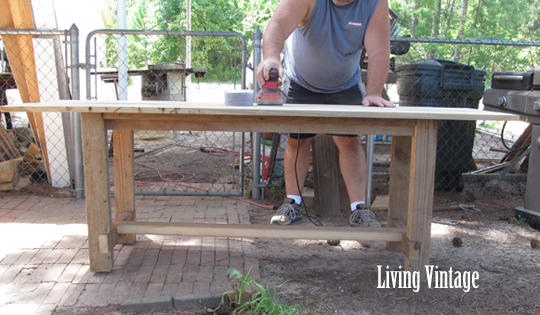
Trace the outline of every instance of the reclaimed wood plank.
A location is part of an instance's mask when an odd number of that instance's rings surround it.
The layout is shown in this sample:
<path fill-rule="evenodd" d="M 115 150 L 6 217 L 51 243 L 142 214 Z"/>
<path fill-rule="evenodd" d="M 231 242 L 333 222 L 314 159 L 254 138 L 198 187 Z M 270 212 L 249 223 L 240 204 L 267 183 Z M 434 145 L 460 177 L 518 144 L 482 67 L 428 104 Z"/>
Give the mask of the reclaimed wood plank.
<path fill-rule="evenodd" d="M 519 115 L 465 108 L 448 108 L 404 107 L 388 108 L 341 105 L 324 106 L 313 104 L 285 104 L 281 106 L 226 106 L 221 103 L 191 102 L 179 102 L 173 101 L 169 102 L 151 101 L 91 101 L 85 100 L 71 101 L 58 101 L 36 104 L 23 104 L 11 105 L 1 108 L 2 111 L 20 111 L 43 112 L 51 111 L 60 112 L 128 113 L 139 114 L 190 114 L 235 116 L 233 115 L 264 116 L 276 116 L 285 117 L 289 116 L 312 117 L 331 117 L 356 118 L 360 117 L 371 118 L 391 118 L 397 121 L 401 119 L 440 119 L 463 120 L 519 120 Z"/>
<path fill-rule="evenodd" d="M 133 154 L 134 140 L 133 130 L 113 130 L 114 155 L 113 159 L 114 165 L 114 180 L 115 202 L 115 216 L 117 217 L 126 212 L 131 213 L 131 220 L 135 220 L 136 215 L 135 208 L 134 179 L 134 156 Z M 131 234 L 124 236 L 120 243 L 123 244 L 134 244 L 135 240 L 135 234 Z"/>
<path fill-rule="evenodd" d="M 438 121 L 434 120 L 420 120 L 418 123 L 416 136 L 412 138 L 411 171 L 409 190 L 407 229 L 407 238 L 412 242 L 419 243 L 419 260 L 413 260 L 410 258 L 406 258 L 405 265 L 407 270 L 416 271 L 420 271 L 422 280 L 426 278 L 426 273 L 425 266 L 429 264 L 429 257 L 431 234 L 431 225 L 434 191 L 435 169 Z"/>
<path fill-rule="evenodd" d="M 85 187 L 85 201 L 87 214 L 89 251 L 90 265 L 92 271 L 97 272 L 108 272 L 112 270 L 113 264 L 113 256 L 112 251 L 105 253 L 101 253 L 99 249 L 100 239 L 99 235 L 103 234 L 107 235 L 111 232 L 112 226 L 110 215 L 110 201 L 108 167 L 107 134 L 101 114 L 87 113 L 81 113 L 81 119 L 83 150 L 84 181 Z"/>
<path fill-rule="evenodd" d="M 197 236 L 220 237 L 259 238 L 286 239 L 303 239 L 326 240 L 330 239 L 349 240 L 384 241 L 401 242 L 403 235 L 407 229 L 403 228 L 369 228 L 347 227 L 288 226 L 270 225 L 223 224 L 187 223 L 155 222 L 121 221 L 114 221 L 113 223 L 119 234 L 127 234 L 131 233 L 140 234 L 167 235 Z"/>

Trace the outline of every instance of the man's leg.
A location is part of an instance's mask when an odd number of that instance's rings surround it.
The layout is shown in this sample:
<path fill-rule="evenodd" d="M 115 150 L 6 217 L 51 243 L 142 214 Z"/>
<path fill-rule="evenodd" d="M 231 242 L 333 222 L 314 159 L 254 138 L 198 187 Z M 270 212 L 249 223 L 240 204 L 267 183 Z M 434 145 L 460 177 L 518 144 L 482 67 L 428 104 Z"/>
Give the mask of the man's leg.
<path fill-rule="evenodd" d="M 364 151 L 361 145 L 360 137 L 354 137 L 332 136 L 339 150 L 339 160 L 340 168 L 347 190 L 349 197 L 351 203 L 356 202 L 365 202 L 366 190 L 366 164 Z"/>
<path fill-rule="evenodd" d="M 284 156 L 284 170 L 286 190 L 288 198 L 286 198 L 284 204 L 277 209 L 276 213 L 271 219 L 270 223 L 273 224 L 287 225 L 302 219 L 302 209 L 299 203 L 301 194 L 298 188 L 302 189 L 309 169 L 310 161 L 310 146 L 313 140 L 313 135 L 303 139 L 297 139 L 292 134 L 288 141 Z M 291 199 L 296 198 L 297 200 Z"/>
<path fill-rule="evenodd" d="M 311 138 L 301 139 L 289 138 L 284 154 L 284 171 L 286 191 L 286 195 L 295 195 L 300 196 L 302 192 L 298 190 L 298 187 L 303 188 L 310 164 L 310 147 L 314 137 L 309 137 Z M 295 162 L 296 164 L 296 171 L 295 168 Z"/>
<path fill-rule="evenodd" d="M 366 166 L 365 155 L 360 141 L 360 137 L 353 137 L 333 136 L 334 140 L 339 150 L 339 156 L 340 168 L 346 185 L 352 208 L 353 203 L 361 202 L 355 206 L 351 213 L 349 220 L 350 226 L 381 227 L 381 224 L 376 219 L 375 215 L 370 211 L 365 202 L 366 188 Z M 363 246 L 367 247 L 371 246 L 371 242 L 360 242 Z"/>

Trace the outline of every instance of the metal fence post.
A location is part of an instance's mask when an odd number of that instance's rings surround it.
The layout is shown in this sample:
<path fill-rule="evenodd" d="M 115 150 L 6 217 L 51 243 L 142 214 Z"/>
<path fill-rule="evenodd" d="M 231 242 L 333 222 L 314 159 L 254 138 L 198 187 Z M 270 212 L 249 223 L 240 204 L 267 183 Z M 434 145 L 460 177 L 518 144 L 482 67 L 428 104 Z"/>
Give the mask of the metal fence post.
<path fill-rule="evenodd" d="M 253 173 L 252 194 L 252 198 L 257 200 L 261 198 L 261 181 L 260 176 L 261 170 L 260 166 L 261 158 L 260 160 L 261 146 L 261 134 L 257 132 L 251 134 L 252 141 L 253 163 Z M 254 30 L 253 39 L 253 53 L 254 51 L 253 60 L 254 61 L 253 70 L 254 102 L 256 102 L 257 96 L 259 89 L 256 73 L 256 69 L 258 65 L 261 61 L 262 51 L 261 52 L 262 33 L 258 27 Z"/>
<path fill-rule="evenodd" d="M 366 197 L 365 201 L 368 207 L 372 206 L 371 205 L 372 191 L 373 174 L 374 152 L 374 141 L 375 135 L 367 135 L 366 148 L 367 146 L 366 153 L 367 158 L 366 165 L 366 169 L 367 173 L 366 175 L 367 179 L 366 186 Z"/>
<path fill-rule="evenodd" d="M 84 198 L 84 183 L 83 170 L 82 149 L 81 120 L 80 113 L 72 113 L 71 119 L 72 133 L 72 153 L 74 160 L 75 172 L 75 186 L 76 198 Z M 76 100 L 80 100 L 80 73 L 79 66 L 80 68 L 79 59 L 79 31 L 76 25 L 74 23 L 69 31 L 70 35 L 71 57 L 71 83 L 72 99 Z"/>

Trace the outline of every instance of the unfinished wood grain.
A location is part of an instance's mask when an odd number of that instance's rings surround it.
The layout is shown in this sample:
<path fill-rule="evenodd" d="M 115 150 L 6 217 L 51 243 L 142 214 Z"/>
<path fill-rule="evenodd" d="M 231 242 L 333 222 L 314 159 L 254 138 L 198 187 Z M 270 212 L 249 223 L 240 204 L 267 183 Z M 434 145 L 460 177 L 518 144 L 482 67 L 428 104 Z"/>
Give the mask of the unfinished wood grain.
<path fill-rule="evenodd" d="M 383 241 L 390 241 L 397 242 L 401 241 L 406 229 L 402 228 L 374 228 L 340 227 L 292 226 L 266 225 L 223 224 L 185 223 L 155 222 L 118 221 L 112 222 L 117 228 L 119 234 L 142 234 L 196 236 L 219 237 L 258 238 L 287 239 L 304 239 L 325 240 L 329 239 L 350 240 Z"/>
<path fill-rule="evenodd" d="M 133 120 L 106 120 L 106 128 L 110 130 L 162 130 L 166 131 L 175 130 L 208 131 L 208 130 L 231 131 L 260 132 L 275 132 L 337 134 L 373 134 L 381 130 L 393 135 L 412 135 L 414 131 L 413 125 L 403 126 L 391 124 L 390 120 L 380 120 L 360 118 L 353 119 L 349 118 L 277 117 L 244 116 L 198 115 L 191 120 L 189 115 L 173 115 L 178 120 L 152 120 L 144 114 Z"/>
<path fill-rule="evenodd" d="M 106 131 L 101 114 L 87 113 L 82 113 L 81 118 L 83 153 L 84 179 L 85 191 L 86 196 L 85 201 L 87 214 L 88 230 L 88 236 L 90 263 L 91 270 L 95 272 L 108 272 L 112 270 L 113 264 L 113 258 L 112 251 L 105 253 L 100 253 L 99 246 L 100 234 L 108 235 L 112 227 L 110 216 L 110 201 L 109 188 L 108 165 L 107 161 L 108 157 Z"/>
<path fill-rule="evenodd" d="M 31 4 L 29 0 L 8 0 L 11 13 L 13 26 L 17 29 L 34 29 L 33 14 Z"/>
<path fill-rule="evenodd" d="M 390 243 L 392 244 L 396 244 L 395 246 L 399 247 L 399 251 L 403 252 L 406 258 L 410 261 L 415 261 L 419 260 L 420 256 L 420 242 L 414 242 L 410 241 L 406 234 L 402 234 L 402 239 L 400 243 Z M 406 226 L 400 219 L 396 218 L 388 218 L 387 223 L 388 227 L 397 228 L 406 228 Z"/>
<path fill-rule="evenodd" d="M 0 184 L 0 191 L 8 191 L 15 190 L 16 186 L 18 181 L 12 181 L 12 182 Z"/>
<path fill-rule="evenodd" d="M 20 174 L 20 171 L 19 166 L 22 161 L 22 158 L 18 158 L 16 159 L 12 159 L 4 162 L 0 162 L 0 184 L 4 184 L 13 183 L 17 178 Z"/>
<path fill-rule="evenodd" d="M 388 108 L 347 105 L 334 105 L 330 106 L 313 104 L 285 104 L 281 106 L 244 106 L 238 107 L 226 106 L 221 103 L 189 102 L 181 102 L 173 101 L 169 102 L 151 101 L 93 101 L 83 100 L 75 101 L 57 101 L 32 105 L 26 104 L 8 105 L 16 111 L 48 112 L 46 111 L 60 112 L 130 113 L 149 114 L 182 114 L 223 115 L 232 116 L 239 115 L 248 116 L 315 117 L 370 118 L 415 119 L 441 119 L 464 120 L 519 120 L 519 115 L 465 108 L 404 107 Z M 0 110 L 8 110 L 1 107 Z"/>
<path fill-rule="evenodd" d="M 408 220 L 408 210 L 411 173 L 412 145 L 412 137 L 407 137 L 393 136 L 392 141 L 391 156 L 389 189 L 388 208 L 388 219 L 396 218 L 407 224 Z M 393 251 L 402 251 L 401 244 L 397 243 L 387 243 L 387 249 Z"/>
<path fill-rule="evenodd" d="M 7 131 L 1 123 L 0 126 L 0 145 L 5 153 L 8 155 L 8 159 L 15 159 L 21 156 L 17 148 L 11 139 L 10 139 L 9 135 Z"/>
<path fill-rule="evenodd" d="M 416 136 L 412 138 L 411 173 L 409 188 L 407 230 L 407 238 L 412 242 L 419 242 L 419 259 L 414 261 L 406 257 L 405 267 L 412 271 L 420 271 L 422 280 L 426 278 L 426 271 L 424 266 L 429 264 L 429 256 L 431 233 L 431 224 L 433 203 L 435 172 L 436 151 L 437 141 L 437 132 L 438 122 L 431 120 L 420 120 L 418 123 Z"/>
<path fill-rule="evenodd" d="M 389 209 L 389 196 L 387 195 L 378 195 L 375 199 L 370 208 L 370 210 L 385 210 Z"/>
<path fill-rule="evenodd" d="M 133 213 L 131 212 L 125 211 L 127 212 L 124 212 L 115 217 L 113 221 L 133 221 Z"/>
<path fill-rule="evenodd" d="M 36 145 L 37 144 L 31 143 L 28 147 L 26 151 L 23 156 L 24 160 L 30 162 L 36 161 L 36 159 L 40 156 L 38 156 L 40 153 L 41 152 L 39 147 Z"/>
<path fill-rule="evenodd" d="M 126 236 L 123 234 L 119 234 L 116 227 L 113 227 L 109 233 L 105 234 L 98 234 L 98 243 L 99 253 L 102 254 L 107 254 L 110 252 L 112 252 L 115 246 L 120 243 L 120 241 Z"/>
<path fill-rule="evenodd" d="M 493 165 L 480 169 L 471 172 L 468 174 L 485 174 L 497 171 L 504 168 L 512 163 L 511 161 L 505 161 L 507 162 L 500 163 Z"/>
<path fill-rule="evenodd" d="M 115 202 L 115 216 L 117 217 L 126 212 L 131 214 L 131 220 L 135 220 L 136 215 L 135 208 L 134 179 L 134 162 L 133 158 L 134 136 L 132 130 L 113 130 L 114 157 L 113 159 L 114 165 L 114 180 Z M 136 234 L 128 234 L 119 242 L 122 244 L 134 244 Z"/>
<path fill-rule="evenodd" d="M 314 190 L 314 211 L 316 215 L 325 218 L 340 215 L 341 211 L 340 202 L 340 192 L 338 178 L 338 162 L 337 147 L 334 142 L 332 136 L 328 135 L 317 135 L 312 145 L 313 170 Z"/>

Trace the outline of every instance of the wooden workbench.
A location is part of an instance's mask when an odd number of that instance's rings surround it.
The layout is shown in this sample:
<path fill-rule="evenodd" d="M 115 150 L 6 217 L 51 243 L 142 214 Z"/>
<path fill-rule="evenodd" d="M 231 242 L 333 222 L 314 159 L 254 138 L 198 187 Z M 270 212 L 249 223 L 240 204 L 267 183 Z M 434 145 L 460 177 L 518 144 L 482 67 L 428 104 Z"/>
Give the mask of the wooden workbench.
<path fill-rule="evenodd" d="M 412 107 L 386 108 L 338 105 L 301 105 L 234 107 L 217 104 L 184 102 L 118 101 L 109 102 L 93 101 L 62 101 L 51 103 L 18 105 L 2 107 L 0 111 L 59 112 L 80 112 L 82 121 L 84 173 L 91 271 L 107 272 L 113 269 L 113 247 L 118 243 L 134 243 L 134 234 L 182 235 L 191 236 L 300 239 L 386 241 L 388 249 L 402 251 L 405 255 L 405 269 L 426 272 L 422 266 L 429 264 L 430 233 L 432 213 L 437 135 L 437 120 L 519 120 L 516 115 L 469 109 Z M 133 179 L 133 130 L 173 130 L 318 133 L 339 134 L 376 134 L 393 135 L 391 165 L 388 222 L 388 228 L 318 227 L 302 226 L 199 224 L 143 222 L 135 221 L 134 184 Z M 109 213 L 111 209 L 107 160 L 107 130 L 118 130 L 114 134 L 115 219 L 111 220 Z"/>

